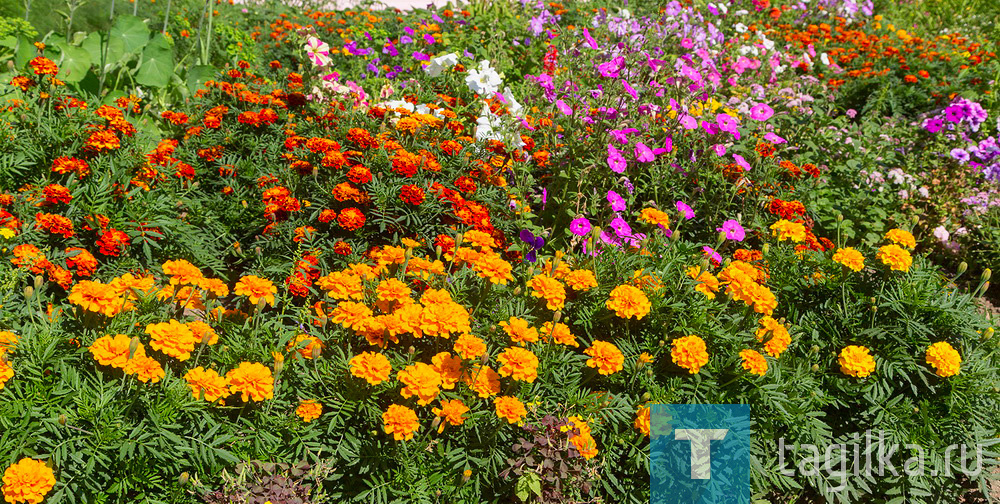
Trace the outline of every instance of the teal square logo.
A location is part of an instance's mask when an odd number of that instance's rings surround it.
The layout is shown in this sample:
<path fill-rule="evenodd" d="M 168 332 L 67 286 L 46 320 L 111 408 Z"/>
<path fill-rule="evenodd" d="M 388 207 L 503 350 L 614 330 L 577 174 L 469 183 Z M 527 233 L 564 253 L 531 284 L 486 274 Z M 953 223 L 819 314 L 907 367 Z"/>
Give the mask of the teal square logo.
<path fill-rule="evenodd" d="M 667 405 L 651 405 L 650 444 L 650 476 L 651 504 L 750 504 L 752 486 L 750 461 L 753 443 L 753 424 L 748 405 Z"/>

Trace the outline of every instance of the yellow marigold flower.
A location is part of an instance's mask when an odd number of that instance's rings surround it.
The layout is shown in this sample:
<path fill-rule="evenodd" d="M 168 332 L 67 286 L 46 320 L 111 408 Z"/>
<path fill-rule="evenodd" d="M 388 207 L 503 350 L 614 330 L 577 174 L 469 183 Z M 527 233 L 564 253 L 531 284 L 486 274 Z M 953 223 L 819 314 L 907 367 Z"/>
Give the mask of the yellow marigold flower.
<path fill-rule="evenodd" d="M 864 267 L 864 258 L 862 254 L 854 248 L 847 247 L 845 248 L 839 248 L 833 256 L 833 260 L 854 271 L 857 272 L 861 271 Z"/>
<path fill-rule="evenodd" d="M 678 338 L 673 340 L 672 345 L 671 355 L 673 362 L 679 366 L 688 370 L 690 374 L 695 374 L 699 372 L 701 367 L 706 366 L 710 358 L 704 340 L 696 335 L 689 335 L 689 336 Z"/>
<path fill-rule="evenodd" d="M 185 324 L 192 332 L 195 339 L 199 342 L 207 340 L 207 345 L 215 345 L 219 339 L 218 335 L 214 329 L 208 324 L 202 321 L 192 321 Z"/>
<path fill-rule="evenodd" d="M 755 331 L 755 336 L 759 342 L 764 342 L 764 338 L 769 334 L 771 335 L 764 346 L 766 352 L 774 358 L 779 358 L 781 354 L 785 351 L 791 342 L 791 336 L 786 327 L 770 316 L 765 316 L 760 321 L 761 327 Z"/>
<path fill-rule="evenodd" d="M 890 270 L 907 272 L 912 265 L 912 256 L 908 251 L 895 244 L 891 244 L 880 247 L 876 257 L 882 261 L 886 265 L 890 266 Z"/>
<path fill-rule="evenodd" d="M 168 260 L 162 264 L 162 269 L 165 274 L 170 276 L 170 285 L 198 285 L 203 276 L 200 269 L 186 260 L 179 259 L 177 260 Z"/>
<path fill-rule="evenodd" d="M 12 504 L 26 503 L 31 504 L 40 504 L 52 489 L 56 482 L 53 471 L 43 461 L 24 458 L 7 468 L 2 477 L 2 490 L 5 501 Z"/>
<path fill-rule="evenodd" d="M 942 341 L 932 344 L 926 351 L 925 357 L 927 364 L 931 365 L 935 370 L 936 374 L 941 377 L 949 377 L 959 374 L 962 360 L 960 354 L 947 342 Z"/>
<path fill-rule="evenodd" d="M 440 352 L 432 358 L 433 367 L 439 375 L 441 379 L 441 387 L 446 390 L 453 389 L 462 376 L 462 359 L 447 352 Z"/>
<path fill-rule="evenodd" d="M 456 353 L 464 359 L 475 359 L 486 353 L 486 346 L 483 340 L 471 334 L 465 333 L 458 337 L 453 347 Z"/>
<path fill-rule="evenodd" d="M 411 289 L 403 282 L 395 278 L 390 278 L 380 282 L 376 289 L 377 298 L 382 301 L 392 302 L 393 301 L 402 303 L 410 300 Z"/>
<path fill-rule="evenodd" d="M 651 410 L 649 406 L 639 408 L 637 412 L 637 416 L 634 422 L 634 427 L 647 437 L 650 435 L 651 417 Z"/>
<path fill-rule="evenodd" d="M 353 357 L 350 361 L 350 371 L 353 376 L 364 379 L 371 385 L 377 385 L 387 380 L 392 370 L 391 363 L 383 354 L 374 352 L 364 352 Z"/>
<path fill-rule="evenodd" d="M 327 296 L 340 300 L 346 300 L 351 299 L 360 300 L 364 298 L 364 289 L 361 277 L 349 271 L 341 271 L 339 272 L 332 272 L 317 279 L 316 284 L 321 288 L 327 291 Z"/>
<path fill-rule="evenodd" d="M 150 347 L 164 354 L 182 361 L 189 359 L 192 352 L 200 341 L 186 325 L 174 320 L 167 322 L 147 325 L 145 332 L 151 336 Z"/>
<path fill-rule="evenodd" d="M 539 274 L 534 277 L 528 282 L 528 286 L 532 289 L 532 296 L 538 298 L 544 298 L 547 302 L 546 307 L 551 310 L 561 310 L 564 306 L 566 295 L 565 288 L 561 282 L 544 274 Z"/>
<path fill-rule="evenodd" d="M 550 339 L 556 343 L 579 348 L 579 344 L 567 325 L 562 323 L 553 323 L 550 321 L 544 323 L 541 329 L 541 336 L 546 343 Z"/>
<path fill-rule="evenodd" d="M 637 358 L 637 363 L 646 364 L 652 363 L 654 360 L 653 356 L 647 352 L 642 352 Z"/>
<path fill-rule="evenodd" d="M 441 407 L 432 409 L 433 413 L 442 420 L 438 429 L 438 433 L 443 432 L 445 425 L 449 424 L 455 426 L 459 426 L 463 424 L 465 420 L 463 415 L 470 410 L 462 401 L 456 399 L 452 400 L 441 401 Z"/>
<path fill-rule="evenodd" d="M 483 366 L 476 364 L 463 375 L 463 380 L 479 397 L 483 398 L 498 394 L 500 391 L 500 377 L 493 369 L 488 366 Z"/>
<path fill-rule="evenodd" d="M 165 377 L 165 372 L 159 362 L 150 356 L 144 355 L 135 355 L 132 359 L 128 360 L 124 369 L 125 373 L 130 375 L 135 374 L 138 380 L 144 383 L 150 382 L 153 383 L 158 383 L 161 379 Z"/>
<path fill-rule="evenodd" d="M 237 295 L 247 295 L 252 304 L 257 304 L 260 299 L 264 299 L 265 302 L 273 306 L 275 302 L 275 294 L 277 290 L 273 283 L 269 280 L 252 275 L 242 276 L 236 284 L 233 292 Z"/>
<path fill-rule="evenodd" d="M 296 415 L 300 417 L 306 424 L 320 417 L 322 413 L 323 405 L 319 401 L 313 400 L 302 400 L 296 410 Z"/>
<path fill-rule="evenodd" d="M 742 367 L 749 372 L 756 375 L 761 376 L 765 375 L 768 369 L 768 364 L 765 358 L 757 351 L 749 349 L 746 349 L 741 351 L 739 355 L 742 359 Z"/>
<path fill-rule="evenodd" d="M 229 384 L 226 378 L 218 374 L 218 372 L 212 369 L 206 369 L 200 366 L 190 369 L 184 376 L 184 378 L 193 395 L 198 400 L 204 393 L 204 400 L 214 403 L 230 396 Z"/>
<path fill-rule="evenodd" d="M 714 299 L 720 288 L 720 284 L 719 279 L 707 271 L 702 271 L 699 266 L 691 266 L 686 269 L 686 275 L 699 283 L 695 286 L 695 290 L 702 293 L 710 299 Z"/>
<path fill-rule="evenodd" d="M 874 358 L 870 354 L 869 349 L 863 346 L 850 345 L 844 348 L 839 355 L 838 362 L 841 368 L 841 372 L 849 376 L 861 378 L 869 376 L 875 369 L 876 365 Z"/>
<path fill-rule="evenodd" d="M 595 439 L 589 434 L 570 436 L 570 441 L 581 456 L 588 460 L 593 459 L 599 453 Z"/>
<path fill-rule="evenodd" d="M 656 225 L 663 226 L 663 228 L 669 228 L 670 223 L 668 214 L 658 209 L 652 208 L 645 208 L 640 212 L 639 219 L 640 221 L 648 223 L 655 226 Z"/>
<path fill-rule="evenodd" d="M 242 362 L 238 368 L 229 371 L 226 376 L 232 394 L 241 394 L 242 401 L 261 401 L 265 399 L 273 399 L 274 380 L 271 369 L 259 363 Z"/>
<path fill-rule="evenodd" d="M 114 278 L 108 285 L 113 287 L 117 295 L 121 296 L 125 296 L 131 299 L 136 299 L 138 291 L 147 294 L 153 290 L 155 281 L 154 277 L 151 275 L 137 277 L 128 272 L 118 277 Z M 228 287 L 226 287 L 226 294 L 228 294 Z"/>
<path fill-rule="evenodd" d="M 651 311 L 651 304 L 643 291 L 636 287 L 629 285 L 620 285 L 611 291 L 606 307 L 615 312 L 617 316 L 627 319 L 634 316 L 639 321 Z"/>
<path fill-rule="evenodd" d="M 517 317 L 510 317 L 509 321 L 503 322 L 499 324 L 514 343 L 533 343 L 538 341 L 539 337 L 537 329 L 531 327 L 528 321 Z"/>
<path fill-rule="evenodd" d="M 109 366 L 120 369 L 124 369 L 129 359 L 131 340 L 129 336 L 122 334 L 118 334 L 114 336 L 107 335 L 97 339 L 94 342 L 88 349 L 96 361 L 103 365 Z M 144 354 L 141 342 L 136 349 L 135 355 Z"/>
<path fill-rule="evenodd" d="M 419 430 L 419 421 L 415 412 L 411 409 L 404 406 L 393 404 L 388 407 L 387 411 L 383 413 L 384 430 L 386 434 L 392 434 L 395 440 L 412 440 L 415 432 Z"/>
<path fill-rule="evenodd" d="M 576 291 L 586 291 L 598 286 L 598 283 L 595 274 L 589 270 L 573 270 L 565 275 L 564 280 L 570 288 Z"/>
<path fill-rule="evenodd" d="M 405 368 L 397 374 L 397 379 L 406 386 L 401 391 L 402 398 L 409 398 L 413 396 L 418 396 L 418 405 L 426 405 L 435 399 L 440 391 L 441 378 L 433 366 L 421 362 L 417 362 Z"/>
<path fill-rule="evenodd" d="M 381 263 L 387 265 L 392 264 L 402 264 L 406 259 L 406 249 L 402 247 L 386 246 L 372 255 Z"/>
<path fill-rule="evenodd" d="M 587 362 L 587 366 L 597 369 L 600 374 L 605 375 L 610 375 L 622 370 L 624 362 L 624 356 L 618 348 L 614 344 L 599 340 L 594 340 L 590 347 L 584 350 L 585 354 L 591 357 Z"/>
<path fill-rule="evenodd" d="M 883 237 L 898 245 L 911 249 L 915 248 L 916 244 L 915 238 L 910 232 L 897 228 L 888 231 Z"/>
<path fill-rule="evenodd" d="M 511 273 L 512 269 L 512 265 L 503 259 L 498 254 L 492 253 L 487 253 L 479 256 L 473 263 L 473 268 L 479 277 L 488 279 L 493 284 L 500 284 L 505 285 L 514 278 Z"/>
<path fill-rule="evenodd" d="M 321 352 L 325 346 L 321 340 L 316 336 L 305 334 L 298 334 L 293 341 L 290 341 L 286 346 L 286 351 L 297 350 L 298 354 L 307 359 L 313 359 L 315 352 Z"/>
<path fill-rule="evenodd" d="M 229 295 L 229 288 L 222 280 L 214 278 L 203 278 L 198 282 L 198 286 L 202 289 L 212 294 L 217 297 L 224 297 Z"/>
<path fill-rule="evenodd" d="M 772 231 L 772 236 L 777 236 L 779 241 L 783 241 L 790 240 L 797 243 L 805 240 L 807 235 L 805 226 L 800 223 L 790 221 L 785 219 L 781 219 L 769 227 Z"/>
<path fill-rule="evenodd" d="M 378 277 L 379 273 L 374 266 L 366 264 L 359 263 L 355 264 L 349 264 L 347 269 L 353 274 L 365 280 L 373 280 Z"/>
<path fill-rule="evenodd" d="M 500 365 L 498 372 L 502 377 L 510 376 L 515 380 L 533 383 L 537 377 L 538 358 L 529 350 L 518 347 L 510 347 L 496 357 Z"/>
<path fill-rule="evenodd" d="M 463 241 L 479 247 L 483 249 L 491 249 L 497 246 L 495 241 L 491 235 L 485 232 L 476 230 L 470 230 L 463 234 Z"/>
<path fill-rule="evenodd" d="M 341 301 L 331 314 L 331 320 L 336 323 L 340 323 L 343 327 L 357 331 L 362 330 L 366 327 L 367 322 L 372 318 L 373 314 L 372 310 L 365 305 L 360 303 L 349 301 Z"/>
<path fill-rule="evenodd" d="M 126 302 L 117 293 L 113 286 L 96 281 L 82 280 L 73 286 L 67 300 L 72 304 L 80 306 L 83 310 L 102 314 L 108 317 L 113 317 L 126 307 Z"/>
<path fill-rule="evenodd" d="M 495 399 L 495 409 L 498 417 L 507 421 L 512 424 L 519 422 L 527 415 L 527 411 L 523 403 L 515 397 L 509 396 L 502 396 Z"/>

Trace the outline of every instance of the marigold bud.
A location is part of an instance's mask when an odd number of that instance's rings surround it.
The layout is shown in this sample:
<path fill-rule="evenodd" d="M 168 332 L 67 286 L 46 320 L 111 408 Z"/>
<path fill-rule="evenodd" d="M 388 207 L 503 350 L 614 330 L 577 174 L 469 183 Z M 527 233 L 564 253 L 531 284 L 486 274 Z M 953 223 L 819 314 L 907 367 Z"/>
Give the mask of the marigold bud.
<path fill-rule="evenodd" d="M 982 291 L 980 292 L 980 296 L 981 295 L 985 294 L 988 290 L 990 286 L 990 282 L 988 281 L 983 284 Z"/>
<path fill-rule="evenodd" d="M 34 278 L 34 287 L 36 290 L 40 290 L 44 282 L 44 277 L 41 275 L 36 275 Z"/>
<path fill-rule="evenodd" d="M 131 339 L 128 350 L 129 350 L 128 358 L 131 359 L 133 358 L 138 348 L 141 343 L 139 338 L 140 337 L 136 336 Z"/>
<path fill-rule="evenodd" d="M 769 243 L 765 243 L 762 247 L 761 252 L 762 250 L 762 255 L 768 255 L 770 248 L 770 247 Z"/>
<path fill-rule="evenodd" d="M 206 331 L 203 335 L 201 339 L 201 344 L 204 345 L 208 345 L 211 340 L 211 333 L 210 331 Z"/>
<path fill-rule="evenodd" d="M 641 397 L 641 399 L 643 402 L 647 402 L 651 400 L 651 395 L 649 392 L 645 392 Z"/>
<path fill-rule="evenodd" d="M 811 368 L 813 372 L 817 372 L 820 370 L 820 366 L 817 364 L 813 364 Z"/>
<path fill-rule="evenodd" d="M 990 268 L 986 268 L 983 272 L 981 276 L 981 281 L 988 282 L 991 278 L 992 272 Z"/>
<path fill-rule="evenodd" d="M 991 327 L 987 329 L 986 329 L 983 334 L 983 339 L 987 340 L 991 339 L 994 334 L 994 329 L 995 328 Z"/>
<path fill-rule="evenodd" d="M 266 301 L 264 298 L 260 298 L 257 303 L 256 306 L 258 312 L 262 312 L 264 308 L 266 305 Z"/>
<path fill-rule="evenodd" d="M 820 351 L 820 347 L 817 345 L 813 345 L 810 349 L 810 353 L 816 354 L 817 353 Z"/>
<path fill-rule="evenodd" d="M 34 288 L 31 286 L 26 286 L 24 289 L 24 296 L 26 299 L 30 299 L 33 297 L 34 293 Z"/>
<path fill-rule="evenodd" d="M 60 414 L 58 418 L 58 423 L 63 426 L 65 426 L 67 422 L 67 416 L 64 414 Z"/>
<path fill-rule="evenodd" d="M 188 472 L 182 472 L 179 477 L 178 480 L 179 484 L 183 486 L 187 484 L 189 480 L 189 476 L 190 477 Z"/>
<path fill-rule="evenodd" d="M 964 274 L 967 271 L 968 267 L 968 263 L 964 261 L 959 264 L 959 265 L 957 269 L 957 274 L 960 275 Z"/>
<path fill-rule="evenodd" d="M 554 312 L 553 319 L 553 323 L 557 323 L 561 320 L 562 314 L 561 310 Z"/>
<path fill-rule="evenodd" d="M 841 213 L 840 212 L 837 216 L 837 221 L 839 222 L 843 222 L 844 218 L 844 215 Z"/>
<path fill-rule="evenodd" d="M 514 294 L 515 296 L 519 296 L 522 292 L 522 290 L 520 286 L 519 286 L 514 289 Z"/>

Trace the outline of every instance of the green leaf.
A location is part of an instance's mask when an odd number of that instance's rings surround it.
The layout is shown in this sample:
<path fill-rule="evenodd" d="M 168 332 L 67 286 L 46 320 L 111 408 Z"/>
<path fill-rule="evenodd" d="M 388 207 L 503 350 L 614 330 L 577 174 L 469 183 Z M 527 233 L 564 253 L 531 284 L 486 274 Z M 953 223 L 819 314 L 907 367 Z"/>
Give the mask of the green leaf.
<path fill-rule="evenodd" d="M 541 483 L 538 474 L 533 472 L 527 472 L 519 478 L 515 490 L 515 494 L 520 501 L 527 502 L 532 496 L 541 497 Z"/>
<path fill-rule="evenodd" d="M 32 41 L 22 36 L 18 36 L 18 42 L 14 57 L 15 66 L 22 69 L 30 60 L 36 56 L 36 49 Z"/>
<path fill-rule="evenodd" d="M 102 47 L 101 34 L 97 32 L 91 32 L 84 40 L 81 45 L 90 55 L 94 64 L 100 66 L 102 59 L 102 51 L 107 50 L 104 59 L 105 65 L 114 65 L 120 62 L 126 53 L 124 39 L 112 37 L 107 43 L 106 49 Z M 100 68 L 97 72 L 100 73 Z"/>
<path fill-rule="evenodd" d="M 196 65 L 188 69 L 186 82 L 189 90 L 191 93 L 195 93 L 201 86 L 205 82 L 212 79 L 216 75 L 216 70 L 214 66 L 206 65 Z"/>
<path fill-rule="evenodd" d="M 130 15 L 121 15 L 116 20 L 111 29 L 111 39 L 122 39 L 124 51 L 130 53 L 137 52 L 145 46 L 149 40 L 149 30 L 141 18 Z"/>
<path fill-rule="evenodd" d="M 60 69 L 58 77 L 66 82 L 75 83 L 83 79 L 87 72 L 90 68 L 92 63 L 90 55 L 86 50 L 79 47 L 73 46 L 61 40 L 58 40 L 53 44 L 60 49 L 62 54 L 62 59 L 57 63 Z"/>
<path fill-rule="evenodd" d="M 158 32 L 150 41 L 143 51 L 142 60 L 135 77 L 137 83 L 145 86 L 158 88 L 165 87 L 170 81 L 174 68 L 173 51 L 168 40 Z"/>

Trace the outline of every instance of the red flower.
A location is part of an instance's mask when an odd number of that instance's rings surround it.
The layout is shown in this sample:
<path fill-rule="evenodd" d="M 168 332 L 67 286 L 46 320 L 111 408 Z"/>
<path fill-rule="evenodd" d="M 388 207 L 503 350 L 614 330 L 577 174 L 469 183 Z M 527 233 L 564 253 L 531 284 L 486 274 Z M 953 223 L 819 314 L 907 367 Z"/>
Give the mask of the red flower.
<path fill-rule="evenodd" d="M 364 214 L 358 209 L 353 207 L 349 207 L 341 211 L 337 218 L 338 223 L 344 228 L 350 231 L 354 231 L 362 227 L 366 221 Z"/>
<path fill-rule="evenodd" d="M 417 186 L 410 184 L 402 186 L 400 193 L 400 199 L 404 202 L 418 207 L 425 199 L 425 194 L 423 190 Z"/>
<path fill-rule="evenodd" d="M 108 256 L 119 256 L 129 244 L 130 240 L 128 235 L 125 232 L 111 228 L 104 233 L 97 242 L 99 248 L 99 252 Z"/>

